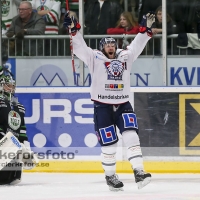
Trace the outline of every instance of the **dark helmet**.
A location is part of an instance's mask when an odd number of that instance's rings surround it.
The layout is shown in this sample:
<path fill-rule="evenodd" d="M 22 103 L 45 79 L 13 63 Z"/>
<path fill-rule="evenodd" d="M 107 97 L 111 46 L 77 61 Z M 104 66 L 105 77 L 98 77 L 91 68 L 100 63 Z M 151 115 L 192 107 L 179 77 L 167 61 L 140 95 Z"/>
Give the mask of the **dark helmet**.
<path fill-rule="evenodd" d="M 99 49 L 101 52 L 104 48 L 104 45 L 107 44 L 115 44 L 116 50 L 117 48 L 117 43 L 115 39 L 111 37 L 105 37 L 106 38 L 102 38 L 100 41 L 99 45 Z"/>
<path fill-rule="evenodd" d="M 12 76 L 12 74 L 5 68 L 0 66 L 0 92 L 10 100 L 13 95 L 14 95 L 15 91 L 16 83 Z"/>

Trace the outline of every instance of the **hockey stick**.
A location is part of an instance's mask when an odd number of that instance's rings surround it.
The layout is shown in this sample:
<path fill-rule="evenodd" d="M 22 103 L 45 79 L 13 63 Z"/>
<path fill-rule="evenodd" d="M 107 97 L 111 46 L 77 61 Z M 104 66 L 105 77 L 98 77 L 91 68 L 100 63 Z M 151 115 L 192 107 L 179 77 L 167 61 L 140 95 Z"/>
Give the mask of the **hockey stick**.
<path fill-rule="evenodd" d="M 76 83 L 76 78 L 75 67 L 74 60 L 73 47 L 72 40 L 71 27 L 70 26 L 68 27 L 70 39 L 70 48 L 71 52 L 72 64 L 72 68 L 74 79 L 74 86 Z M 66 0 L 66 9 L 68 13 L 69 11 L 69 0 Z"/>

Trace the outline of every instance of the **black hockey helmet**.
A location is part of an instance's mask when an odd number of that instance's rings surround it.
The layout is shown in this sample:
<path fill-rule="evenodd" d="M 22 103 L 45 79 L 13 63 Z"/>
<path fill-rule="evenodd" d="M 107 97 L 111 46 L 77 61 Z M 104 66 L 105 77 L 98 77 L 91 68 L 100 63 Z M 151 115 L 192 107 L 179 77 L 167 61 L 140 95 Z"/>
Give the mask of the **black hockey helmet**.
<path fill-rule="evenodd" d="M 0 91 L 3 95 L 8 96 L 6 97 L 10 100 L 13 95 L 15 92 L 16 83 L 12 75 L 12 74 L 7 68 L 3 67 L 0 66 Z"/>

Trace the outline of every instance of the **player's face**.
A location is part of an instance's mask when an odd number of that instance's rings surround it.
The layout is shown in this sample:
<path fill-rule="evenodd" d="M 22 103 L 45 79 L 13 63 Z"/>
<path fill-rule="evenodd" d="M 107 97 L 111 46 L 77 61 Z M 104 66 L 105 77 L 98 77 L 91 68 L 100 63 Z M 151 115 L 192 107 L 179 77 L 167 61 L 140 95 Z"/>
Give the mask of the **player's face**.
<path fill-rule="evenodd" d="M 4 86 L 4 91 L 8 93 L 14 93 L 15 89 L 15 85 L 14 85 L 10 83 L 8 83 L 4 84 L 3 88 Z"/>
<path fill-rule="evenodd" d="M 116 48 L 114 43 L 109 43 L 104 45 L 104 49 L 106 56 L 110 59 L 114 59 L 115 58 Z"/>

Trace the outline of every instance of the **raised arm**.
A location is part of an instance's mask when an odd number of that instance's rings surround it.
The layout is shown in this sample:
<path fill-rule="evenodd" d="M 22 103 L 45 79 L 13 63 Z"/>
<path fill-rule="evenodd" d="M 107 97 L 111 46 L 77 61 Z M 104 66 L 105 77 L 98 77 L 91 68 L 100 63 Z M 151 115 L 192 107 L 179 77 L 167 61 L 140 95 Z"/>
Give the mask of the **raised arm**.
<path fill-rule="evenodd" d="M 127 48 L 131 53 L 133 56 L 133 60 L 134 62 L 141 53 L 146 45 L 148 41 L 152 36 L 153 35 L 152 32 L 151 28 L 153 23 L 155 20 L 155 15 L 153 13 L 149 13 L 146 15 L 144 15 L 139 29 L 139 32 L 135 38 Z"/>
<path fill-rule="evenodd" d="M 94 54 L 92 49 L 86 45 L 86 44 L 80 32 L 78 30 L 75 36 L 74 34 L 72 41 L 73 41 L 73 46 L 74 54 L 87 65 L 90 65 L 91 61 L 92 62 Z"/>
<path fill-rule="evenodd" d="M 65 14 L 63 26 L 67 28 L 71 28 L 72 39 L 73 49 L 74 54 L 87 65 L 90 67 L 93 60 L 94 54 L 92 49 L 87 46 L 80 32 L 79 31 L 81 27 L 79 23 L 78 23 L 74 17 L 75 16 L 70 17 L 69 14 L 69 12 L 68 12 Z"/>

